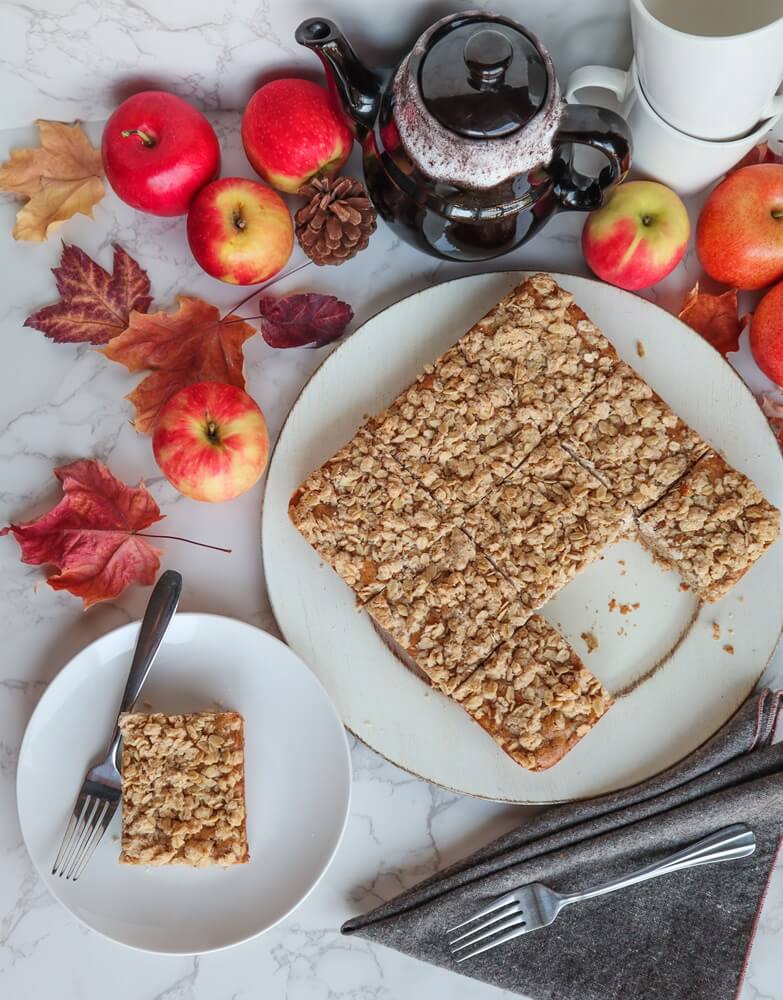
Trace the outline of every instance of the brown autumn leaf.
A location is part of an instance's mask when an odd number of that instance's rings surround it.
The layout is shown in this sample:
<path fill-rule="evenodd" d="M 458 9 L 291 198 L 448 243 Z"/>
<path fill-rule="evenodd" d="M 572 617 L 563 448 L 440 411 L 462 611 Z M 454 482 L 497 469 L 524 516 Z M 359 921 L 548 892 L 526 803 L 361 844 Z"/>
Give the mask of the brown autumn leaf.
<path fill-rule="evenodd" d="M 770 393 L 762 393 L 759 397 L 759 404 L 769 423 L 782 449 L 783 447 L 783 400 L 772 396 Z"/>
<path fill-rule="evenodd" d="M 113 274 L 109 273 L 78 247 L 64 243 L 60 265 L 52 269 L 61 298 L 59 302 L 36 311 L 26 319 L 24 325 L 41 331 L 49 338 L 58 343 L 89 343 L 95 345 L 104 344 L 127 328 L 131 311 L 146 313 L 152 301 L 150 294 L 150 281 L 146 271 L 120 246 L 114 245 Z"/>
<path fill-rule="evenodd" d="M 135 408 L 134 426 L 140 433 L 151 434 L 161 410 L 172 394 L 194 382 L 213 381 L 228 383 L 241 388 L 245 387 L 243 343 L 255 334 L 254 328 L 240 318 L 231 314 L 222 318 L 216 307 L 196 297 L 179 296 L 176 312 L 132 313 L 127 330 L 112 339 L 102 351 L 107 358 L 122 364 L 132 373 L 150 371 L 128 397 Z"/>
<path fill-rule="evenodd" d="M 154 582 L 160 563 L 160 550 L 151 546 L 139 532 L 162 519 L 158 505 L 142 483 L 136 488 L 129 487 L 114 476 L 102 463 L 92 460 L 80 460 L 55 469 L 55 474 L 62 484 L 63 497 L 54 508 L 32 521 L 10 525 L 0 530 L 0 536 L 13 533 L 21 549 L 23 562 L 32 565 L 49 565 L 56 568 L 47 578 L 48 585 L 56 590 L 65 590 L 83 599 L 85 610 L 97 602 L 114 599 L 131 583 L 149 585 Z"/>
<path fill-rule="evenodd" d="M 261 316 L 261 333 L 264 340 L 273 348 L 309 347 L 319 348 L 339 338 L 353 317 L 353 311 L 349 305 L 333 296 L 316 293 L 301 293 L 278 298 L 261 295 L 258 305 Z"/>
<path fill-rule="evenodd" d="M 739 349 L 739 338 L 743 325 L 738 313 L 737 289 L 731 289 L 723 293 L 716 295 L 700 291 L 698 281 L 688 294 L 679 313 L 679 318 L 697 332 L 724 356 Z"/>
<path fill-rule="evenodd" d="M 93 206 L 104 197 L 105 190 L 102 180 L 103 171 L 100 150 L 94 149 L 78 121 L 72 124 L 37 120 L 41 144 L 38 148 L 12 150 L 10 159 L 0 166 L 0 189 L 14 193 L 28 199 L 17 214 L 13 235 L 15 239 L 38 242 L 46 239 L 52 227 L 79 213 L 92 217 Z"/>

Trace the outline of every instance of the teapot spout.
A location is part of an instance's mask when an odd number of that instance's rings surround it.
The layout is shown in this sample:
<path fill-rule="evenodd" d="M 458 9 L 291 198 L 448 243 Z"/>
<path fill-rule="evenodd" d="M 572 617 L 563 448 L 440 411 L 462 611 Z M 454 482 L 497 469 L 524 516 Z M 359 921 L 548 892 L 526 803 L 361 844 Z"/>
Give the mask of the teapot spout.
<path fill-rule="evenodd" d="M 350 44 L 337 26 L 330 20 L 321 16 L 304 20 L 295 31 L 295 38 L 298 43 L 314 51 L 323 64 L 330 87 L 345 115 L 349 125 L 361 141 L 374 125 L 380 103 L 381 89 L 379 79 L 360 62 Z"/>

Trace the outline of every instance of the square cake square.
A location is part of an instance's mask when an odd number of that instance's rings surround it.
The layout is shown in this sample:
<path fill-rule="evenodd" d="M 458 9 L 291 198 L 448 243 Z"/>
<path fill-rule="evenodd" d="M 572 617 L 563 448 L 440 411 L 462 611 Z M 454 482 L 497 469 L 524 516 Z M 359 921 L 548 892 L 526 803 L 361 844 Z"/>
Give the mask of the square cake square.
<path fill-rule="evenodd" d="M 536 425 L 542 435 L 551 431 L 584 399 L 611 374 L 618 362 L 617 354 L 608 340 L 573 301 L 572 294 L 563 289 L 549 275 L 537 274 L 522 283 L 500 302 L 460 340 L 458 345 L 469 362 L 491 379 L 509 379 L 516 388 L 518 409 L 522 412 L 531 411 L 537 415 Z"/>
<path fill-rule="evenodd" d="M 452 528 L 443 522 L 440 511 L 426 490 L 378 445 L 366 429 L 362 429 L 337 455 L 310 475 L 289 501 L 289 517 L 302 535 L 357 594 L 362 603 L 381 591 L 389 581 L 403 573 L 415 573 L 426 565 L 426 552 L 432 544 Z"/>
<path fill-rule="evenodd" d="M 560 438 L 565 448 L 594 471 L 616 495 L 627 500 L 637 513 L 641 513 L 662 496 L 666 491 L 709 448 L 697 433 L 685 424 L 631 367 L 621 361 L 608 379 L 571 415 L 561 431 Z"/>
<path fill-rule="evenodd" d="M 764 498 L 753 482 L 713 452 L 698 461 L 688 473 L 656 504 L 639 519 L 640 539 L 661 561 L 675 569 L 687 584 L 707 602 L 712 603 L 723 597 L 777 538 L 780 530 L 780 512 Z"/>
<path fill-rule="evenodd" d="M 366 609 L 377 624 L 411 659 L 436 687 L 448 694 L 495 648 L 529 617 L 530 612 L 521 602 L 513 587 L 475 547 L 461 529 L 456 529 L 448 553 L 418 575 L 392 581 L 384 591 L 367 603 Z"/>
<path fill-rule="evenodd" d="M 382 413 L 365 425 L 376 441 L 383 445 L 394 459 L 427 488 L 445 514 L 456 516 L 484 496 L 491 486 L 505 478 L 540 440 L 540 415 L 534 407 L 519 408 L 515 384 L 510 376 L 496 378 L 467 363 L 456 345 L 448 351 Z"/>
<path fill-rule="evenodd" d="M 579 657 L 553 626 L 539 615 L 534 615 L 511 639 L 500 646 L 454 691 L 454 697 L 475 721 L 485 729 L 505 752 L 525 768 L 535 771 L 546 769 L 556 763 L 589 731 L 611 706 L 612 698 L 602 685 L 584 666 Z"/>
<path fill-rule="evenodd" d="M 485 501 L 466 512 L 463 527 L 480 549 L 515 586 L 525 605 L 534 609 L 539 608 L 582 569 L 598 557 L 607 546 L 622 536 L 632 525 L 632 516 L 627 504 L 617 498 L 590 472 L 573 459 L 551 436 L 543 441 L 508 479 L 492 491 Z"/>
<path fill-rule="evenodd" d="M 236 712 L 200 712 L 184 715 L 126 713 L 121 717 L 122 747 L 122 833 L 120 863 L 124 864 L 156 866 L 179 864 L 200 867 L 246 863 L 249 859 L 246 825 L 243 718 Z"/>

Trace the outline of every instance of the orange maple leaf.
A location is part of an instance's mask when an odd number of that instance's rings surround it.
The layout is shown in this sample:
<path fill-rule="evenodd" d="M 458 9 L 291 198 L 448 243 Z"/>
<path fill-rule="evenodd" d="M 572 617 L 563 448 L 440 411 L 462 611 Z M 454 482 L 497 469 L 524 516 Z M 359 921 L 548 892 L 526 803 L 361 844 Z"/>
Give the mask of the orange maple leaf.
<path fill-rule="evenodd" d="M 739 349 L 739 337 L 743 327 L 743 323 L 738 314 L 737 289 L 731 289 L 723 293 L 716 295 L 700 291 L 698 281 L 688 294 L 678 317 L 697 332 L 724 356 Z"/>
<path fill-rule="evenodd" d="M 225 382 L 241 388 L 245 387 L 243 343 L 255 334 L 255 329 L 240 318 L 232 314 L 222 318 L 216 307 L 196 297 L 178 296 L 178 308 L 172 313 L 161 311 L 150 313 L 132 312 L 127 329 L 112 339 L 101 351 L 108 359 L 123 364 L 131 374 L 146 370 L 150 372 L 127 397 L 135 408 L 134 426 L 141 433 L 152 434 L 162 408 L 174 393 L 192 383 L 208 381 Z"/>
<path fill-rule="evenodd" d="M 29 199 L 17 213 L 13 235 L 15 239 L 39 242 L 47 238 L 52 227 L 79 212 L 92 218 L 92 207 L 103 198 L 105 191 L 101 178 L 103 172 L 100 150 L 93 147 L 78 122 L 72 124 L 37 120 L 41 144 L 38 148 L 12 150 L 10 159 L 0 166 L 0 188 Z"/>
<path fill-rule="evenodd" d="M 143 485 L 133 489 L 114 477 L 102 463 L 92 460 L 81 460 L 54 470 L 62 484 L 63 497 L 54 508 L 33 521 L 10 525 L 0 530 L 0 536 L 13 533 L 22 551 L 22 562 L 33 565 L 53 565 L 57 570 L 48 576 L 47 583 L 55 590 L 66 590 L 83 599 L 85 610 L 95 603 L 116 598 L 131 582 L 149 586 L 154 582 L 160 563 L 160 550 L 152 547 L 138 532 L 163 518 L 154 499 Z"/>

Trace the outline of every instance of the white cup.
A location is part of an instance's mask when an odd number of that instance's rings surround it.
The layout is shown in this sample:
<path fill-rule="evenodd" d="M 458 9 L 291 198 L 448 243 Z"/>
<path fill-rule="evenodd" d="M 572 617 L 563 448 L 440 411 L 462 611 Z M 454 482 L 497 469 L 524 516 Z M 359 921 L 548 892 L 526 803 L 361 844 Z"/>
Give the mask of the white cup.
<path fill-rule="evenodd" d="M 579 104 L 579 91 L 593 89 L 587 104 L 602 104 L 620 112 L 629 126 L 633 140 L 633 168 L 640 173 L 665 184 L 684 196 L 695 194 L 723 175 L 768 134 L 780 116 L 766 120 L 742 138 L 726 141 L 714 141 L 696 138 L 677 130 L 656 114 L 641 89 L 636 68 L 634 63 L 628 71 L 602 66 L 586 66 L 575 71 L 567 82 L 566 101 Z M 612 94 L 604 103 L 594 94 L 595 89 Z"/>
<path fill-rule="evenodd" d="M 775 96 L 783 80 L 783 0 L 631 0 L 631 18 L 635 55 L 642 90 L 657 113 L 674 128 L 697 137 L 718 140 L 743 136 L 761 121 L 783 113 L 783 95 Z"/>

